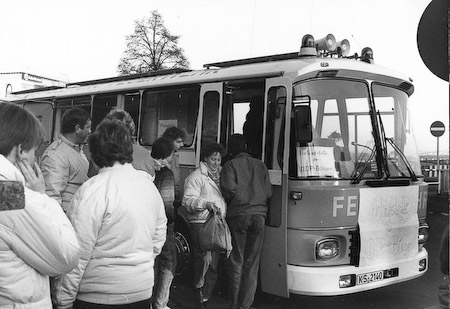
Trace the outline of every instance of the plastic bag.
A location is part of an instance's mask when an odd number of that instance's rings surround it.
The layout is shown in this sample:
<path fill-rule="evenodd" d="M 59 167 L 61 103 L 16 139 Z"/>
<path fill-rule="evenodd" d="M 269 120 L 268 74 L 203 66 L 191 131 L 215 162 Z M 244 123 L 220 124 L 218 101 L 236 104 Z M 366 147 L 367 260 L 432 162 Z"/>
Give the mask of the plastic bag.
<path fill-rule="evenodd" d="M 227 258 L 231 252 L 232 248 L 231 241 L 231 234 L 228 226 L 225 220 L 219 212 L 215 211 L 211 211 L 204 225 L 200 235 L 200 241 L 199 245 L 202 250 L 207 251 L 214 251 L 218 250 L 221 251 L 223 250 L 227 252 Z"/>

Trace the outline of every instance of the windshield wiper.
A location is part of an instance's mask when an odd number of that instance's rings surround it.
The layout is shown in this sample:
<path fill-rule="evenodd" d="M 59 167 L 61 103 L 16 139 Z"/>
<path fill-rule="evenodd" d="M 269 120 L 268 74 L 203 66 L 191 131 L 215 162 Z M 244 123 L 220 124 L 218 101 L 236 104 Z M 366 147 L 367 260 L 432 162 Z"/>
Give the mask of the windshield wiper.
<path fill-rule="evenodd" d="M 375 155 L 375 148 L 371 148 L 367 146 L 363 145 L 357 144 L 353 142 L 352 145 L 355 145 L 363 147 L 368 149 L 372 151 L 367 161 L 364 165 L 362 169 L 362 170 L 359 168 L 355 168 L 350 178 L 351 180 L 351 184 L 359 184 L 366 170 L 370 163 L 371 164 L 373 159 Z M 364 151 L 359 157 L 361 158 L 365 153 Z M 357 162 L 360 162 L 359 158 L 358 158 Z"/>
<path fill-rule="evenodd" d="M 412 181 L 417 181 L 418 179 L 413 170 L 406 157 L 402 151 L 400 149 L 394 142 L 392 138 L 387 138 L 385 132 L 384 127 L 381 116 L 379 110 L 378 112 L 378 116 L 381 127 L 381 132 L 383 140 L 383 147 L 384 147 L 383 151 L 384 157 L 381 159 L 383 159 L 383 163 L 385 167 L 385 173 L 388 179 L 389 179 L 390 175 L 388 167 L 388 162 L 387 149 L 386 142 L 388 142 L 400 156 L 400 157 L 403 161 L 407 169 L 410 174 Z"/>
<path fill-rule="evenodd" d="M 415 173 L 405 155 L 395 143 L 393 139 L 394 138 L 385 138 L 388 143 L 393 147 L 396 152 L 397 152 L 404 163 L 409 173 L 412 180 L 413 181 L 417 181 L 418 179 L 418 178 Z M 398 168 L 395 164 L 394 166 L 398 169 Z"/>

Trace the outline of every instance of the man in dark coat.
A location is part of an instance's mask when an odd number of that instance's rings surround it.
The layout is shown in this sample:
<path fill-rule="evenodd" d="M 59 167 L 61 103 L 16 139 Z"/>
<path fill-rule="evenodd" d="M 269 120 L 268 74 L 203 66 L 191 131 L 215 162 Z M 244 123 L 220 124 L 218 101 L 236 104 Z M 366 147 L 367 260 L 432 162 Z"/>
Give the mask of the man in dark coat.
<path fill-rule="evenodd" d="M 246 151 L 246 144 L 244 136 L 240 134 L 234 134 L 229 138 L 228 150 L 232 158 L 223 167 L 221 175 L 221 187 L 223 195 L 227 202 L 227 221 L 231 232 L 233 249 L 228 262 L 230 308 L 249 308 L 253 302 L 256 289 L 260 255 L 263 239 L 267 209 L 267 199 L 271 197 L 272 190 L 267 168 L 261 160 L 253 158 Z"/>

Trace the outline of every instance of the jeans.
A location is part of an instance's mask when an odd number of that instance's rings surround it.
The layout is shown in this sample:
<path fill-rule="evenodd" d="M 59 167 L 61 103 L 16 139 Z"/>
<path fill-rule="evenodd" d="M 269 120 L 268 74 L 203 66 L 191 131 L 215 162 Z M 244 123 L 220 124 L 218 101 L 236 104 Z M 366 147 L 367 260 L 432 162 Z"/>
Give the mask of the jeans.
<path fill-rule="evenodd" d="M 261 215 L 241 215 L 228 219 L 228 225 L 230 229 L 232 237 L 232 243 L 233 249 L 227 263 L 229 291 L 229 298 L 231 302 L 230 308 L 248 309 L 253 302 L 257 286 L 257 282 L 259 266 L 260 254 L 262 248 L 265 223 L 265 218 Z"/>
<path fill-rule="evenodd" d="M 155 262 L 155 283 L 153 291 L 153 309 L 161 309 L 166 308 L 169 300 L 170 292 L 170 288 L 175 274 L 176 268 L 176 260 L 177 254 L 174 237 L 174 224 L 172 223 L 167 226 L 167 232 L 166 241 L 164 245 L 160 254 L 156 257 Z"/>
<path fill-rule="evenodd" d="M 193 286 L 197 289 L 202 289 L 203 300 L 199 301 L 207 301 L 212 295 L 217 281 L 218 273 L 218 264 L 220 255 L 220 251 L 204 251 L 199 248 L 199 244 L 200 232 L 203 228 L 203 224 L 189 224 L 190 233 L 192 240 L 192 247 L 194 268 L 193 279 Z"/>

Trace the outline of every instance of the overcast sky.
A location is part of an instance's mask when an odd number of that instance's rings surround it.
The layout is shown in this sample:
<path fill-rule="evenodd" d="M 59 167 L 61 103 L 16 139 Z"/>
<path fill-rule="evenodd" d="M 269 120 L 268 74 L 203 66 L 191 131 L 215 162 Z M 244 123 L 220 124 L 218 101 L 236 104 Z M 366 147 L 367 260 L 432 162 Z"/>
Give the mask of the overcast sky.
<path fill-rule="evenodd" d="M 418 52 L 416 39 L 418 23 L 430 0 L 266 0 L 183 0 L 8 0 L 2 2 L 2 16 L 0 20 L 0 72 L 22 71 L 73 82 L 116 76 L 119 60 L 125 48 L 125 35 L 133 33 L 133 21 L 149 16 L 152 10 L 158 10 L 170 32 L 181 37 L 179 42 L 191 64 L 191 69 L 200 69 L 206 63 L 298 51 L 304 34 L 312 34 L 317 40 L 331 32 L 337 40 L 348 39 L 351 45 L 351 52 L 360 54 L 363 47 L 370 46 L 374 51 L 375 63 L 403 73 L 413 79 L 416 90 L 411 99 L 411 119 L 413 123 L 420 152 L 436 151 L 436 138 L 432 136 L 429 129 L 432 122 L 440 119 L 446 126 L 446 133 L 440 139 L 440 149 L 448 151 L 449 98 L 448 83 L 434 76 L 423 63 Z"/>

